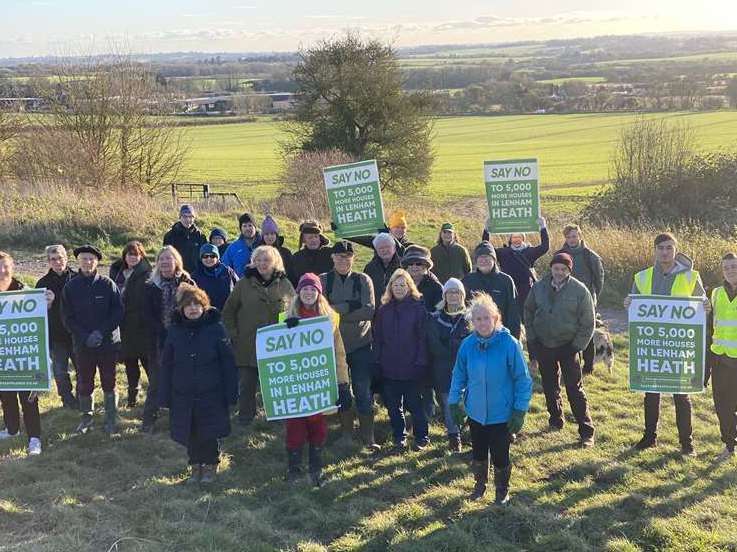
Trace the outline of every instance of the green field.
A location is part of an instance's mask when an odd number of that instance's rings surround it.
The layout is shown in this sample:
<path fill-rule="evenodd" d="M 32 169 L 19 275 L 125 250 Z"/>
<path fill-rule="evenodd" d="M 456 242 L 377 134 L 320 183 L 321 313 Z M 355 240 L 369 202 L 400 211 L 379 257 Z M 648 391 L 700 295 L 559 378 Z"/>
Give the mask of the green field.
<path fill-rule="evenodd" d="M 608 177 L 609 160 L 621 129 L 636 118 L 634 114 L 577 114 L 573 115 L 545 115 L 441 118 L 437 121 L 434 145 L 436 157 L 429 194 L 440 199 L 479 196 L 483 191 L 482 168 L 484 160 L 524 157 L 538 157 L 541 164 L 541 176 L 544 193 L 551 200 L 573 202 L 594 192 Z M 281 137 L 279 123 L 260 122 L 231 125 L 196 127 L 183 129 L 192 141 L 192 149 L 182 179 L 234 186 L 246 196 L 272 194 L 277 189 L 280 164 L 278 141 Z M 737 135 L 737 112 L 713 112 L 709 113 L 670 113 L 651 116 L 676 121 L 686 121 L 695 129 L 699 146 L 705 150 L 734 146 Z"/>
<path fill-rule="evenodd" d="M 616 340 L 618 358 L 614 376 L 601 367 L 585 383 L 597 432 L 597 446 L 589 450 L 578 449 L 575 424 L 569 422 L 563 432 L 549 433 L 542 392 L 537 385 L 523 439 L 513 446 L 512 504 L 505 508 L 466 500 L 473 484 L 467 457 L 444 455 L 444 433 L 440 422 L 431 425 L 432 446 L 428 450 L 400 455 L 367 456 L 355 448 L 339 450 L 334 425 L 326 449 L 326 484 L 319 491 L 302 484 L 292 488 L 282 480 L 286 462 L 282 424 L 259 421 L 225 439 L 219 482 L 208 487 L 184 484 L 186 452 L 168 438 L 164 416 L 158 432 L 151 436 L 136 432 L 142 409 L 123 409 L 122 432 L 109 439 L 99 428 L 84 437 L 70 434 L 79 418 L 61 407 L 54 392 L 41 398 L 45 453 L 36 458 L 26 458 L 21 438 L 0 441 L 0 528 L 4 550 L 47 552 L 65 551 L 170 552 L 185 550 L 219 551 L 372 552 L 473 552 L 500 551 L 579 552 L 730 551 L 737 541 L 737 474 L 734 463 L 719 466 L 712 461 L 721 448 L 710 392 L 694 397 L 694 434 L 698 457 L 680 458 L 671 399 L 664 397 L 659 447 L 637 455 L 629 448 L 642 434 L 642 394 L 627 392 L 625 339 Z M 383 442 L 389 430 L 385 410 L 381 407 L 378 431 Z M 122 366 L 118 376 L 119 391 L 125 390 Z"/>

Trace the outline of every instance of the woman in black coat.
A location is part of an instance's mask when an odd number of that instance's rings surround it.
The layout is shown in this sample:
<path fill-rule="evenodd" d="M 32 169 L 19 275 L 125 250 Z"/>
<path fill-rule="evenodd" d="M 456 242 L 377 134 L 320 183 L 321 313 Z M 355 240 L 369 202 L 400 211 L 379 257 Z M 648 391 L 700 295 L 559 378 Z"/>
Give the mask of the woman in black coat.
<path fill-rule="evenodd" d="M 170 433 L 173 440 L 187 447 L 192 473 L 189 481 L 207 483 L 213 481 L 219 461 L 219 439 L 230 435 L 229 405 L 235 405 L 238 397 L 238 375 L 233 354 L 224 328 L 220 321 L 219 311 L 211 307 L 207 295 L 203 290 L 183 283 L 177 290 L 177 308 L 168 332 L 162 355 L 159 392 L 160 407 L 170 408 Z"/>
<path fill-rule="evenodd" d="M 140 241 L 130 241 L 124 248 L 120 259 L 114 262 L 110 268 L 110 277 L 120 289 L 124 306 L 124 320 L 120 327 L 121 335 L 121 359 L 125 366 L 128 385 L 127 407 L 132 408 L 136 406 L 141 372 L 139 362 L 147 371 L 147 353 L 150 348 L 150 339 L 145 325 L 146 321 L 145 309 L 146 301 L 146 282 L 150 277 L 152 268 L 146 257 L 145 249 Z"/>

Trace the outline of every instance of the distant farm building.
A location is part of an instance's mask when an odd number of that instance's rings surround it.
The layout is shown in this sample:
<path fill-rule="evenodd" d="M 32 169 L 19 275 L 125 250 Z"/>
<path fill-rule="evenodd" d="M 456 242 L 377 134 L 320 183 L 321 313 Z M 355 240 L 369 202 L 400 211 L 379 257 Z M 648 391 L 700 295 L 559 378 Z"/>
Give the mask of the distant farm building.
<path fill-rule="evenodd" d="M 289 111 L 293 109 L 296 101 L 296 96 L 292 93 L 260 93 L 256 94 L 239 94 L 197 97 L 177 101 L 178 106 L 177 113 L 185 115 L 229 115 L 241 112 L 258 113 L 276 113 Z"/>

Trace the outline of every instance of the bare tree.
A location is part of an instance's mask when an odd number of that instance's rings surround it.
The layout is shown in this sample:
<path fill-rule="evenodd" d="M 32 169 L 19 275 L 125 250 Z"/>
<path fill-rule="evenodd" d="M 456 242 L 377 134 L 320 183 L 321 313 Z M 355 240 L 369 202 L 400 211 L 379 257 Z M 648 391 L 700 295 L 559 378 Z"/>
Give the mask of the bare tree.
<path fill-rule="evenodd" d="M 6 111 L 0 110 L 0 179 L 7 173 L 7 165 L 12 156 L 17 141 L 24 127 L 24 120 L 21 115 L 13 111 L 8 110 Z"/>
<path fill-rule="evenodd" d="M 113 56 L 106 59 L 97 58 L 83 62 L 66 61 L 59 64 L 44 95 L 53 113 L 40 121 L 37 130 L 18 151 L 15 165 L 17 177 L 29 180 L 61 180 L 73 186 L 100 188 L 117 187 L 153 193 L 168 186 L 177 176 L 189 147 L 181 133 L 163 118 L 171 112 L 169 97 L 150 68 L 125 56 Z"/>

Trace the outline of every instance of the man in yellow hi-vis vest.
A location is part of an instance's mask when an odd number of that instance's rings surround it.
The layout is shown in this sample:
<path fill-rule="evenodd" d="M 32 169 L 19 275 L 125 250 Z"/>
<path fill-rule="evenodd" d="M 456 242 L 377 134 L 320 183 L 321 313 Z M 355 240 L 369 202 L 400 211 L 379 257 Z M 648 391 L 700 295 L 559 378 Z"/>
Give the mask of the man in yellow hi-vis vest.
<path fill-rule="evenodd" d="M 721 462 L 730 460 L 735 454 L 735 445 L 737 445 L 737 254 L 729 252 L 722 259 L 722 268 L 724 279 L 724 285 L 714 289 L 711 296 L 712 310 L 712 341 L 708 358 L 708 366 L 711 370 L 712 390 L 715 408 L 719 420 L 721 437 L 725 445 L 724 451 L 717 456 L 716 461 Z"/>
<path fill-rule="evenodd" d="M 709 310 L 709 305 L 699 273 L 693 269 L 692 259 L 677 251 L 677 240 L 671 233 L 661 233 L 654 239 L 655 253 L 655 265 L 637 273 L 630 294 L 703 297 L 707 313 Z M 683 455 L 695 455 L 692 438 L 692 408 L 689 394 L 674 394 L 673 398 L 675 405 L 677 426 Z M 638 450 L 643 450 L 657 445 L 657 433 L 660 410 L 660 393 L 646 393 L 644 400 L 645 427 L 643 437 L 634 447 Z M 629 307 L 632 298 L 625 298 L 625 308 Z"/>

